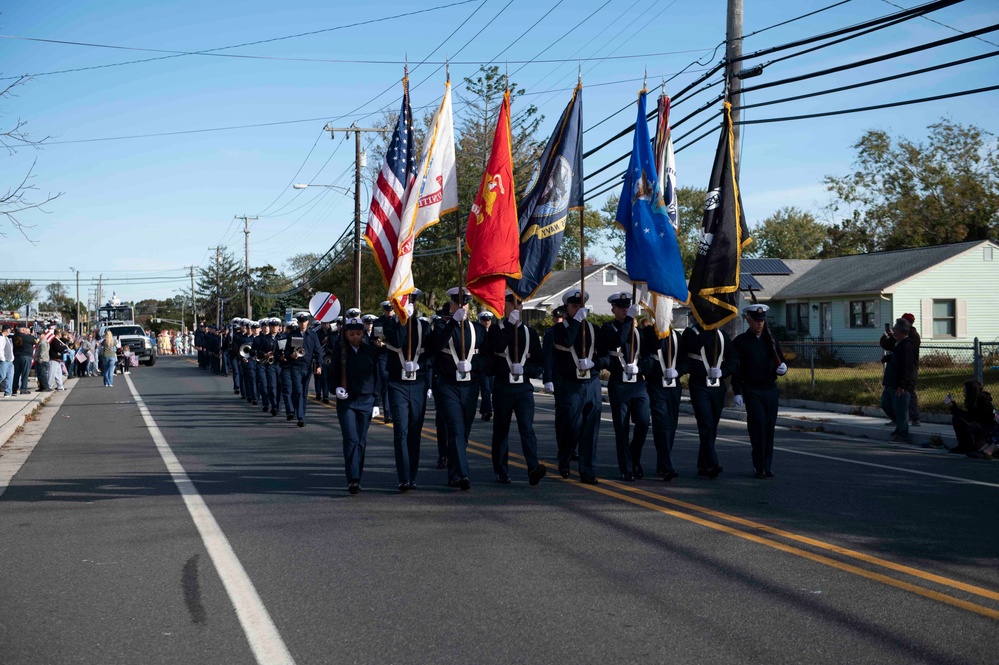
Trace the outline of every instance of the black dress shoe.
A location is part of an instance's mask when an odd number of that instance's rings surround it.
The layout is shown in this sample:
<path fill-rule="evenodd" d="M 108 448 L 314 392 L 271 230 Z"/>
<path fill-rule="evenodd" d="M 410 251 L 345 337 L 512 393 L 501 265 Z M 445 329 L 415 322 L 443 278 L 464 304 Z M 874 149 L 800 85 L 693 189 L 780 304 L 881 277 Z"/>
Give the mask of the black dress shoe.
<path fill-rule="evenodd" d="M 291 414 L 287 414 L 286 418 L 288 422 L 294 420 L 294 416 Z"/>
<path fill-rule="evenodd" d="M 409 483 L 399 483 L 398 488 L 401 493 L 405 493 L 411 489 Z"/>
<path fill-rule="evenodd" d="M 717 478 L 723 471 L 723 467 L 719 466 L 714 466 L 708 470 L 708 474 L 711 479 Z"/>
<path fill-rule="evenodd" d="M 408 489 L 411 490 L 415 490 L 418 488 L 417 487 L 416 483 L 411 481 L 411 482 L 408 483 Z"/>
<path fill-rule="evenodd" d="M 771 471 L 766 471 L 765 470 L 764 475 L 766 478 L 774 478 L 775 476 L 775 474 Z"/>
<path fill-rule="evenodd" d="M 644 473 L 642 468 L 640 464 L 634 464 L 634 478 L 640 480 L 644 478 Z"/>
<path fill-rule="evenodd" d="M 469 490 L 471 486 L 469 478 L 464 476 L 458 479 L 458 485 L 459 489 L 463 490 Z"/>
<path fill-rule="evenodd" d="M 581 483 L 589 485 L 595 485 L 600 484 L 598 480 L 595 476 L 581 475 L 580 480 Z"/>
<path fill-rule="evenodd" d="M 513 482 L 507 474 L 503 473 L 497 475 L 496 482 L 500 484 L 510 484 Z"/>
<path fill-rule="evenodd" d="M 305 421 L 303 420 L 298 420 L 297 425 L 300 428 L 305 426 Z"/>
<path fill-rule="evenodd" d="M 437 462 L 436 469 L 446 469 L 448 466 L 448 460 L 444 457 L 440 457 Z"/>
<path fill-rule="evenodd" d="M 491 412 L 489 413 L 483 413 L 481 417 L 483 421 L 488 421 L 492 418 L 492 414 Z"/>
<path fill-rule="evenodd" d="M 277 416 L 278 411 L 276 410 L 278 409 L 274 408 L 270 410 L 271 417 L 272 416 Z"/>
<path fill-rule="evenodd" d="M 547 468 L 544 464 L 540 464 L 533 469 L 529 471 L 529 486 L 536 486 L 547 473 Z"/>
<path fill-rule="evenodd" d="M 766 477 L 765 473 L 761 470 L 754 470 L 754 477 L 758 479 L 763 479 Z"/>
<path fill-rule="evenodd" d="M 245 398 L 248 403 L 252 403 L 252 401 L 253 401 L 251 397 L 247 397 Z"/>
<path fill-rule="evenodd" d="M 662 477 L 663 481 L 668 482 L 675 478 L 679 476 L 678 472 L 674 471 L 666 471 Z"/>
<path fill-rule="evenodd" d="M 268 407 L 264 406 L 261 411 L 265 413 L 269 411 Z"/>
<path fill-rule="evenodd" d="M 627 482 L 634 482 L 635 480 L 635 474 L 631 472 L 626 473 L 621 475 L 621 480 Z"/>
<path fill-rule="evenodd" d="M 569 478 L 570 474 L 570 466 L 566 465 L 559 464 L 559 469 L 558 467 L 559 475 L 564 479 Z"/>
<path fill-rule="evenodd" d="M 237 394 L 238 395 L 240 391 L 238 389 L 234 389 L 234 394 Z"/>
<path fill-rule="evenodd" d="M 354 495 L 358 494 L 360 492 L 360 488 L 359 483 L 355 481 L 348 484 L 348 490 L 349 494 Z"/>
<path fill-rule="evenodd" d="M 710 476 L 709 469 L 703 468 L 698 468 L 697 471 L 697 475 L 700 476 L 704 477 L 708 477 Z"/>
<path fill-rule="evenodd" d="M 254 406 L 258 405 L 258 400 L 252 400 L 252 405 L 254 405 Z"/>
<path fill-rule="evenodd" d="M 330 402 L 329 398 L 323 398 L 322 401 L 322 403 L 327 404 L 331 403 Z"/>

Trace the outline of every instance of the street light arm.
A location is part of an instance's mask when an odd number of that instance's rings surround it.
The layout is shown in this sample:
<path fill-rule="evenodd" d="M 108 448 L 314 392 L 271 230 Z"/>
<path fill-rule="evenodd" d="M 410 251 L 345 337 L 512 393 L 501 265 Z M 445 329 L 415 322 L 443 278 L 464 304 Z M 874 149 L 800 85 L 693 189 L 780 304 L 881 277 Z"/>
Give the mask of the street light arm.
<path fill-rule="evenodd" d="M 354 193 L 350 189 L 342 186 L 329 184 L 318 184 L 296 183 L 291 186 L 297 190 L 303 190 L 309 187 L 319 187 L 332 189 L 340 192 L 346 195 L 351 195 Z"/>

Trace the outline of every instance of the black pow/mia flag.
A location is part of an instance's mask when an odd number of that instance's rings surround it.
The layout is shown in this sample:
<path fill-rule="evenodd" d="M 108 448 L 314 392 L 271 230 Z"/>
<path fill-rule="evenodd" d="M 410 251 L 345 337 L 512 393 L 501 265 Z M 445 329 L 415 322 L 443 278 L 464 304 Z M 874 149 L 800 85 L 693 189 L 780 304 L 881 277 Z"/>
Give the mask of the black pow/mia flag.
<path fill-rule="evenodd" d="M 734 143 L 730 111 L 731 105 L 726 101 L 724 124 L 717 149 L 706 198 L 702 228 L 694 264 L 688 286 L 688 305 L 703 331 L 718 329 L 739 314 L 737 306 L 741 252 L 752 241 L 746 222 L 734 166 Z"/>

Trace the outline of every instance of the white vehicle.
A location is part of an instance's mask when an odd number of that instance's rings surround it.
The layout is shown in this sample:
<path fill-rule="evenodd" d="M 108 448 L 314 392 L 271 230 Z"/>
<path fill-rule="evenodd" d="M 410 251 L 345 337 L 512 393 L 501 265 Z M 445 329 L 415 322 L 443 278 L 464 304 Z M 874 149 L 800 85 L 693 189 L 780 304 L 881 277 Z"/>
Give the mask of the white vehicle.
<path fill-rule="evenodd" d="M 151 366 L 155 364 L 157 357 L 156 344 L 147 337 L 141 326 L 130 324 L 116 324 L 112 325 L 104 325 L 98 330 L 102 339 L 106 331 L 110 330 L 111 334 L 120 342 L 122 347 L 128 346 L 131 352 L 137 356 L 144 365 Z"/>

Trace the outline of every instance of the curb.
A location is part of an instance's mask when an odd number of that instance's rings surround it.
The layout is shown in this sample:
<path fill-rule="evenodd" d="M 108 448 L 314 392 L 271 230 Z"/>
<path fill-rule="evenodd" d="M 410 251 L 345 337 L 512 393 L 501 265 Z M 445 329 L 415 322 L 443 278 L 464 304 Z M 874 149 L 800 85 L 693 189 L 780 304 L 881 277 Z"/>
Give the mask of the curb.
<path fill-rule="evenodd" d="M 32 399 L 22 403 L 20 407 L 0 428 L 0 447 L 4 447 L 15 434 L 17 430 L 25 424 L 28 416 L 37 408 L 44 405 L 57 395 L 57 391 L 42 393 L 32 390 Z M 66 388 L 64 393 L 68 393 L 76 383 L 76 379 L 67 379 L 63 382 Z M 11 400 L 14 398 L 2 398 L 6 400 Z M 5 400 L 1 404 L 8 404 Z"/>

